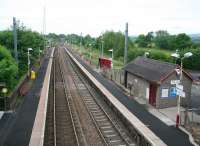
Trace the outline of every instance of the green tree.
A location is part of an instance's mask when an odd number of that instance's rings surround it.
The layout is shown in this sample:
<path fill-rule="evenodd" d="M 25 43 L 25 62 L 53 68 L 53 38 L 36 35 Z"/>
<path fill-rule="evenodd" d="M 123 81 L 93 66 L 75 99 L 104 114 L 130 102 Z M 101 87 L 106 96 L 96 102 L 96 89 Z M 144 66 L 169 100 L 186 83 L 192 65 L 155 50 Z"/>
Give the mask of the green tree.
<path fill-rule="evenodd" d="M 152 42 L 154 37 L 153 34 L 153 32 L 148 32 L 146 36 L 146 40 L 149 42 Z"/>
<path fill-rule="evenodd" d="M 27 70 L 27 48 L 32 48 L 33 50 L 31 53 L 31 63 L 33 64 L 35 62 L 39 55 L 39 49 L 42 50 L 44 45 L 43 45 L 45 40 L 44 39 L 42 35 L 41 35 L 37 32 L 32 31 L 23 26 L 19 26 L 17 30 L 18 42 L 18 48 L 19 70 L 19 76 L 23 75 Z M 5 31 L 1 31 L 0 34 L 0 44 L 1 44 L 7 48 L 8 48 L 14 57 L 13 40 L 13 34 L 12 30 L 7 30 Z"/>
<path fill-rule="evenodd" d="M 136 42 L 137 43 L 139 47 L 147 47 L 148 43 L 146 39 L 146 36 L 144 34 L 140 34 L 137 39 Z"/>
<path fill-rule="evenodd" d="M 139 47 L 144 47 L 142 48 L 146 47 L 151 48 L 152 47 L 153 39 L 154 39 L 153 32 L 148 32 L 147 35 L 141 34 L 138 36 L 135 42 L 137 43 Z"/>
<path fill-rule="evenodd" d="M 184 33 L 180 33 L 182 34 L 178 34 L 175 39 L 176 47 L 177 49 L 181 49 L 190 48 L 192 46 L 192 42 L 190 37 Z"/>
<path fill-rule="evenodd" d="M 9 30 L 4 30 L 6 31 L 0 31 L 0 44 L 1 44 L 5 46 L 6 46 L 6 48 L 10 50 L 11 54 L 14 56 L 13 41 L 13 32 Z"/>
<path fill-rule="evenodd" d="M 83 45 L 87 47 L 89 47 L 89 44 L 94 44 L 95 40 L 96 39 L 92 38 L 88 33 L 84 38 L 83 36 L 83 40 L 81 41 L 83 41 Z"/>
<path fill-rule="evenodd" d="M 153 39 L 154 39 L 153 32 L 148 32 L 146 36 L 145 35 L 146 39 L 147 43 L 148 43 L 148 47 L 152 48 L 150 47 L 152 47 Z"/>
<path fill-rule="evenodd" d="M 102 34 L 101 39 L 104 43 L 104 51 L 105 53 L 109 53 L 108 51 L 109 49 L 113 49 L 114 55 L 114 57 L 119 57 L 123 56 L 124 52 L 125 37 L 123 33 L 122 32 L 106 31 L 106 32 Z M 134 47 L 133 41 L 129 38 L 128 43 L 128 48 L 130 48 Z M 100 38 L 99 39 L 100 41 Z"/>
<path fill-rule="evenodd" d="M 49 41 L 51 41 L 51 43 L 54 43 L 55 45 L 55 43 L 60 41 L 59 36 L 57 34 L 53 33 L 50 33 L 46 36 Z"/>
<path fill-rule="evenodd" d="M 0 82 L 5 82 L 7 87 L 10 89 L 13 88 L 16 82 L 16 76 L 18 71 L 17 69 L 17 65 L 15 61 L 12 57 L 10 52 L 5 47 L 1 46 L 0 47 Z"/>
<path fill-rule="evenodd" d="M 156 38 L 155 36 L 154 40 L 156 47 L 163 49 L 171 50 L 175 50 L 176 49 L 175 38 L 177 36 L 171 35 L 166 31 L 163 31 L 161 30 L 156 32 Z"/>
<path fill-rule="evenodd" d="M 200 56 L 200 48 L 196 48 L 198 49 L 187 49 L 183 50 L 180 52 L 182 57 L 184 54 L 184 53 L 188 52 L 192 52 L 194 54 L 188 59 L 184 59 L 183 62 L 183 66 L 188 69 L 196 70 L 200 70 L 200 58 L 199 60 Z"/>

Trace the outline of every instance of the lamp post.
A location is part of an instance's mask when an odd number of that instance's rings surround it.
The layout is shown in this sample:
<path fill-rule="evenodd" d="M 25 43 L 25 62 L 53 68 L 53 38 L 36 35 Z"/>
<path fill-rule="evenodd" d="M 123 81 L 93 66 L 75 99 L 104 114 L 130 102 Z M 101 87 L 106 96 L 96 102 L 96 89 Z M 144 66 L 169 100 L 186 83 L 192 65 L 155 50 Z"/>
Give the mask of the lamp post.
<path fill-rule="evenodd" d="M 6 112 L 6 95 L 8 91 L 8 90 L 5 86 L 3 89 L 2 87 L 2 92 L 4 95 L 4 109 Z"/>
<path fill-rule="evenodd" d="M 89 56 L 90 63 L 91 65 L 92 53 L 92 46 L 91 48 L 92 44 L 90 42 L 89 47 L 90 51 Z"/>
<path fill-rule="evenodd" d="M 171 54 L 171 56 L 176 58 L 179 59 L 179 57 L 181 62 L 180 75 L 180 85 L 182 82 L 182 76 L 183 64 L 183 60 L 186 58 L 188 58 L 192 56 L 193 54 L 190 52 L 185 53 L 183 57 L 180 58 L 180 53 L 179 55 L 176 51 L 176 53 Z M 180 124 L 180 111 L 181 97 L 179 93 L 178 97 L 177 108 L 176 123 L 176 128 L 178 128 Z"/>
<path fill-rule="evenodd" d="M 31 48 L 26 49 L 28 50 L 28 71 L 28 76 L 30 76 L 30 52 L 29 51 L 30 51 L 34 50 Z"/>
<path fill-rule="evenodd" d="M 81 31 L 80 40 L 80 52 L 82 56 L 82 33 Z"/>
<path fill-rule="evenodd" d="M 111 52 L 111 62 L 112 60 L 111 64 L 111 68 L 113 68 L 113 49 L 111 49 L 107 51 Z"/>
<path fill-rule="evenodd" d="M 104 41 L 102 40 L 101 44 L 102 42 L 101 49 L 101 57 L 103 57 L 104 51 Z"/>

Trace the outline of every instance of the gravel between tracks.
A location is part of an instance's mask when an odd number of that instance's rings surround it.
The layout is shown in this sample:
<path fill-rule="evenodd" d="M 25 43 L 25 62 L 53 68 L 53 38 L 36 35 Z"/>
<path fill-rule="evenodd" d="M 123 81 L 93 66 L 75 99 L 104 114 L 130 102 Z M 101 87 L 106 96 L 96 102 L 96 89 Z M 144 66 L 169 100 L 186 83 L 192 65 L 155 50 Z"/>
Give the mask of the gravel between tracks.
<path fill-rule="evenodd" d="M 68 61 L 64 60 L 63 60 L 64 62 L 63 67 L 63 71 L 65 75 L 64 77 L 66 81 L 67 82 L 68 82 L 67 86 L 68 86 L 72 95 L 74 103 L 75 106 L 79 117 L 84 134 L 88 145 L 95 146 L 102 146 L 104 145 L 93 122 L 82 100 L 79 94 L 76 89 L 74 82 L 72 79 L 70 69 L 70 65 Z M 63 58 L 65 59 L 67 58 L 63 55 L 66 53 L 62 50 L 63 52 L 59 55 Z"/>

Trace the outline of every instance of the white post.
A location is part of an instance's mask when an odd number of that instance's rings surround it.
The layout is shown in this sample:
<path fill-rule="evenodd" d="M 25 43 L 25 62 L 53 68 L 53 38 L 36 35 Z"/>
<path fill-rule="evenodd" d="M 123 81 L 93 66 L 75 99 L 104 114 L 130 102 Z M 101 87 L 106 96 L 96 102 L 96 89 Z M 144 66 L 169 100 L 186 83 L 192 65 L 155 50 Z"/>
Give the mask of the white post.
<path fill-rule="evenodd" d="M 111 64 L 111 68 L 113 68 L 113 49 L 110 49 L 109 52 L 111 52 L 111 62 L 112 60 Z"/>
<path fill-rule="evenodd" d="M 104 46 L 104 41 L 102 40 L 101 53 L 101 57 L 103 57 L 104 51 L 103 52 Z"/>
<path fill-rule="evenodd" d="M 28 59 L 28 78 L 30 75 L 30 52 L 29 51 L 33 50 L 31 49 L 33 48 L 28 48 L 28 52 L 27 51 Z"/>
<path fill-rule="evenodd" d="M 113 56 L 114 58 L 113 53 L 113 48 L 112 51 L 112 62 L 113 60 Z"/>
<path fill-rule="evenodd" d="M 192 56 L 193 54 L 190 52 L 185 53 L 183 57 L 181 59 L 180 56 L 177 52 L 176 50 L 176 53 L 171 54 L 171 56 L 177 58 L 177 59 L 180 58 L 181 60 L 180 76 L 180 85 L 182 83 L 182 79 L 183 69 L 183 60 L 184 58 L 188 58 Z M 176 128 L 178 128 L 180 124 L 180 111 L 181 101 L 181 97 L 179 93 L 177 104 L 177 109 L 176 124 Z"/>
<path fill-rule="evenodd" d="M 126 65 L 127 61 L 127 57 L 128 43 L 128 23 L 126 23 L 125 36 L 125 41 L 124 54 L 124 67 Z"/>
<path fill-rule="evenodd" d="M 29 48 L 28 50 L 28 78 L 30 75 L 30 63 L 29 52 Z"/>
<path fill-rule="evenodd" d="M 177 111 L 176 124 L 177 129 L 178 128 L 180 124 L 180 109 L 181 101 L 181 97 L 179 94 L 178 98 L 177 107 Z M 182 82 L 182 67 L 183 69 L 182 63 L 184 58 L 185 57 L 181 58 L 181 62 L 180 75 L 180 85 Z"/>

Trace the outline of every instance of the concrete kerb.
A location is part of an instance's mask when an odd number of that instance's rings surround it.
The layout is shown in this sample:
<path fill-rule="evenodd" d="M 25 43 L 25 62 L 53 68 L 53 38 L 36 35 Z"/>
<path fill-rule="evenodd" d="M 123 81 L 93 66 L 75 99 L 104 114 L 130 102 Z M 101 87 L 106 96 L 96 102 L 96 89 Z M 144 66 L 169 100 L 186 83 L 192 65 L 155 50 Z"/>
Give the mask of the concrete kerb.
<path fill-rule="evenodd" d="M 113 104 L 118 105 L 119 112 L 124 113 L 126 117 L 129 117 L 129 119 L 127 119 L 130 123 L 134 123 L 138 125 L 135 127 L 137 131 L 143 135 L 147 140 L 150 143 L 155 146 L 166 146 L 166 144 L 158 137 L 147 127 L 137 118 L 131 113 L 127 110 L 125 106 L 120 103 L 105 87 L 90 74 L 77 60 L 73 57 L 69 51 L 65 48 L 66 51 L 69 55 L 74 61 L 81 69 L 82 70 L 87 74 L 92 81 L 96 83 L 96 87 L 97 86 L 102 88 L 99 88 L 105 96 L 107 95 L 108 100 L 112 101 L 110 100 L 112 99 Z M 142 133 L 141 133 L 141 129 L 144 132 Z M 130 119 L 131 117 L 131 121 Z M 144 133 L 145 131 L 145 135 Z M 124 112 L 125 111 L 127 112 Z"/>
<path fill-rule="evenodd" d="M 193 135 L 192 137 L 191 133 L 188 132 L 184 127 L 180 126 L 179 125 L 179 129 L 187 134 L 189 137 L 190 142 L 195 146 L 199 146 L 194 140 Z"/>
<path fill-rule="evenodd" d="M 45 129 L 46 117 L 47 104 L 48 98 L 48 94 L 50 81 L 50 77 L 52 64 L 53 58 L 50 58 L 49 62 L 45 76 L 44 82 L 43 85 L 46 83 L 46 86 L 43 86 L 42 89 L 40 97 L 40 101 L 39 102 L 37 111 L 33 127 L 31 137 L 29 142 L 29 146 L 35 146 L 35 145 L 39 146 L 43 146 L 43 142 Z M 53 56 L 54 52 L 54 48 L 53 48 L 51 56 Z"/>

